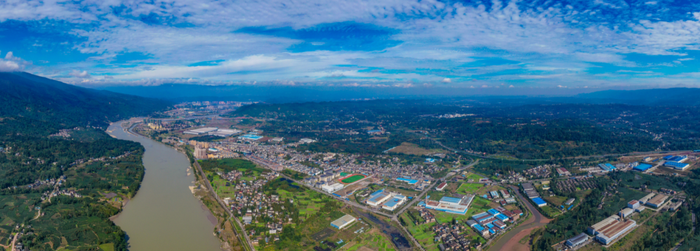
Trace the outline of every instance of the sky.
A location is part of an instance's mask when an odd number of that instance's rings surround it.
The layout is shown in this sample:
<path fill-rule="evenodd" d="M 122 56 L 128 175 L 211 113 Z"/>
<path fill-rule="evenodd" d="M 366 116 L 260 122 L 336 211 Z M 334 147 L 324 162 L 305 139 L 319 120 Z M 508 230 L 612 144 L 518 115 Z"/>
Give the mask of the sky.
<path fill-rule="evenodd" d="M 433 1 L 399 0 L 267 0 L 263 1 L 181 0 L 120 1 L 109 0 L 60 1 L 52 0 L 0 0 L 0 71 L 24 71 L 74 84 L 89 86 L 114 85 L 157 85 L 166 83 L 313 86 L 428 88 L 436 87 L 477 88 L 516 88 L 627 89 L 681 87 L 700 87 L 700 1 L 633 0 Z"/>

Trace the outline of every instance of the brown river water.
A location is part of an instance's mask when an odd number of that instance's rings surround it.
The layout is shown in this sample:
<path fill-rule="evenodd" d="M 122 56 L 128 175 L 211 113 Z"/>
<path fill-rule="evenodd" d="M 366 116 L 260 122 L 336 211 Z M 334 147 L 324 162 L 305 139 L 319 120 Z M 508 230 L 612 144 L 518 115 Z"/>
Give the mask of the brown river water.
<path fill-rule="evenodd" d="M 145 175 L 140 189 L 114 220 L 115 224 L 121 227 L 129 237 L 128 243 L 131 251 L 154 251 L 158 250 L 183 251 L 195 250 L 200 251 L 221 251 L 220 243 L 218 238 L 213 235 L 216 220 L 209 211 L 197 198 L 193 196 L 189 188 L 194 182 L 194 174 L 188 176 L 189 161 L 185 155 L 172 148 L 148 138 L 127 133 L 119 122 L 111 125 L 106 132 L 118 139 L 140 142 L 145 148 L 143 161 L 145 168 Z"/>

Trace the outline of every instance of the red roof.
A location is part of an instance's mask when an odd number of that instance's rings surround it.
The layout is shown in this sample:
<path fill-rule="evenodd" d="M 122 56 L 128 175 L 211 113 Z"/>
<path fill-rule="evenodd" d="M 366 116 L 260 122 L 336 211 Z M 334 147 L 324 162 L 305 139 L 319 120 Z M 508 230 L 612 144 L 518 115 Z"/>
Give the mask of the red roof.
<path fill-rule="evenodd" d="M 439 185 L 438 188 L 439 189 L 443 189 L 447 184 L 448 183 L 443 183 Z"/>

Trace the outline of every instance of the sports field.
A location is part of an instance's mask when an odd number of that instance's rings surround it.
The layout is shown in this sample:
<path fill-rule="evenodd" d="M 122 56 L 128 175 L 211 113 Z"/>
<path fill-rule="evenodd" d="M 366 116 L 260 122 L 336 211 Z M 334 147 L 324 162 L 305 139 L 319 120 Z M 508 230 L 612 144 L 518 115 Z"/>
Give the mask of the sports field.
<path fill-rule="evenodd" d="M 351 176 L 340 180 L 342 183 L 349 184 L 360 180 L 366 177 L 366 176 L 360 174 L 356 174 Z"/>

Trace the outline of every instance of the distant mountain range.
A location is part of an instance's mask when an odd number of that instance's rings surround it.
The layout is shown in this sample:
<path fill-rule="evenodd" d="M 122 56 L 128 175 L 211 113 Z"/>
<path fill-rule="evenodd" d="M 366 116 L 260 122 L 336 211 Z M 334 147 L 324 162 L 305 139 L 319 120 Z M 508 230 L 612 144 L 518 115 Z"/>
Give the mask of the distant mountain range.
<path fill-rule="evenodd" d="M 188 84 L 167 84 L 158 86 L 114 86 L 102 87 L 103 89 L 126 94 L 165 99 L 177 102 L 188 101 L 221 100 L 252 101 L 262 101 L 272 103 L 305 102 L 312 101 L 332 101 L 373 98 L 378 99 L 395 99 L 400 98 L 417 99 L 430 98 L 451 99 L 469 98 L 489 103 L 509 104 L 514 105 L 540 103 L 581 103 L 604 104 L 610 103 L 634 105 L 693 106 L 700 106 L 700 100 L 694 97 L 700 96 L 700 88 L 680 88 L 636 90 L 608 90 L 582 94 L 574 94 L 560 93 L 548 96 L 538 96 L 534 93 L 523 93 L 516 96 L 509 90 L 502 95 L 495 95 L 491 93 L 467 92 L 463 90 L 445 90 L 448 88 L 378 88 L 310 86 L 251 86 L 231 85 L 211 86 Z"/>
<path fill-rule="evenodd" d="M 58 122 L 68 127 L 73 126 L 104 126 L 109 122 L 147 114 L 167 108 L 171 103 L 167 101 L 122 94 L 103 90 L 97 90 L 80 87 L 22 72 L 0 72 L 0 117 L 6 118 L 10 117 L 45 121 Z"/>
<path fill-rule="evenodd" d="M 575 95 L 576 102 L 607 103 L 618 103 L 634 105 L 653 105 L 676 106 L 700 106 L 700 88 L 671 88 L 669 89 L 655 89 L 633 90 L 612 90 L 602 91 L 584 94 Z"/>

